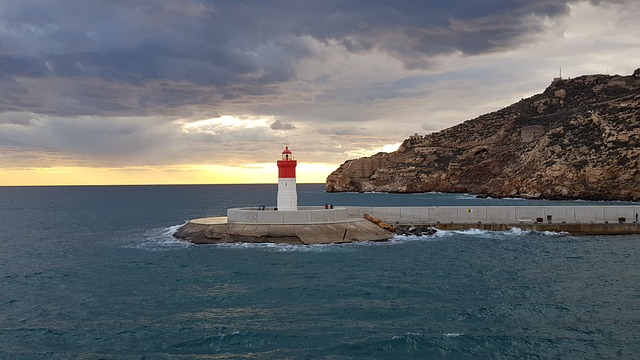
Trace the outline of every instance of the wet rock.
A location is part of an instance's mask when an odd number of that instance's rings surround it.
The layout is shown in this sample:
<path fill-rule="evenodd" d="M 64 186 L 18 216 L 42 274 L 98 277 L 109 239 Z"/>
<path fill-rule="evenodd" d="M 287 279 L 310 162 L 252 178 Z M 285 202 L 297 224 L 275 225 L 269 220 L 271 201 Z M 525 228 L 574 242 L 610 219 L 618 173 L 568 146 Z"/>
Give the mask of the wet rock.
<path fill-rule="evenodd" d="M 411 225 L 400 225 L 396 227 L 396 234 L 400 235 L 411 236 L 411 235 L 416 236 L 431 236 L 436 235 L 437 229 L 430 227 L 415 227 Z"/>
<path fill-rule="evenodd" d="M 386 223 L 380 219 L 378 218 L 373 217 L 368 214 L 365 213 L 363 216 L 365 219 L 377 225 L 381 228 L 386 230 L 390 232 L 395 232 L 396 230 L 397 229 L 393 226 Z"/>

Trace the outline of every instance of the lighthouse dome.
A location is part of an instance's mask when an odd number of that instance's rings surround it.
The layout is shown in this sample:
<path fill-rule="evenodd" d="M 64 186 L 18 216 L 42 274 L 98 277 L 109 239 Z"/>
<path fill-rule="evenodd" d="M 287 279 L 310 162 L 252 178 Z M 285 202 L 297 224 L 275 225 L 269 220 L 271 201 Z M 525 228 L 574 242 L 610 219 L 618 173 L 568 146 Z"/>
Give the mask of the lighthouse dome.
<path fill-rule="evenodd" d="M 282 160 L 285 161 L 289 161 L 293 160 L 293 156 L 291 151 L 287 148 L 289 147 L 287 145 L 284 150 L 282 152 Z"/>

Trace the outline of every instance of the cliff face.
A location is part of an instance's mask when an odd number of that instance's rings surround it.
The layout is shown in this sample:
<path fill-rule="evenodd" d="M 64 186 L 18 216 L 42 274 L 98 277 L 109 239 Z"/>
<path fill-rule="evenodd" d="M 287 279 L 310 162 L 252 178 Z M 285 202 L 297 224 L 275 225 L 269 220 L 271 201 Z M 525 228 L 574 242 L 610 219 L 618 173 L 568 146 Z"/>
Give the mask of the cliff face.
<path fill-rule="evenodd" d="M 407 192 L 461 192 L 479 194 L 495 197 L 514 197 L 560 199 L 640 200 L 640 68 L 631 76 L 590 75 L 566 80 L 556 80 L 542 93 L 520 101 L 503 109 L 426 136 L 414 136 L 406 140 L 394 153 L 379 153 L 371 157 L 349 160 L 328 176 L 326 186 L 327 192 L 356 191 Z"/>

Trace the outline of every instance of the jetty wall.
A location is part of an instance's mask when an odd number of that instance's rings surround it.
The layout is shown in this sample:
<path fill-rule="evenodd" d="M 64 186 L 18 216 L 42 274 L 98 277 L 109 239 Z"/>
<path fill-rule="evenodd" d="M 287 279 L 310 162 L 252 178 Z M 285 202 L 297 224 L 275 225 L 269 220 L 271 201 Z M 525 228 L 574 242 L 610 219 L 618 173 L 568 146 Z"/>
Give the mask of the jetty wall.
<path fill-rule="evenodd" d="M 327 209 L 322 206 L 299 206 L 297 210 L 274 210 L 274 208 L 266 208 L 262 210 L 256 207 L 238 208 L 227 209 L 227 221 L 230 223 L 253 224 L 305 224 L 334 223 L 348 220 L 347 208 L 343 207 L 338 207 L 331 209 Z M 360 214 L 355 218 L 362 218 L 362 214 Z"/>
<path fill-rule="evenodd" d="M 347 207 L 347 216 L 352 217 L 358 217 L 365 213 L 381 219 L 390 224 L 420 225 L 429 224 L 529 224 L 630 224 L 637 223 L 637 215 L 640 211 L 640 204 L 636 206 L 520 206 L 475 206 L 467 207 L 463 206 L 447 207 L 371 207 L 351 206 Z"/>

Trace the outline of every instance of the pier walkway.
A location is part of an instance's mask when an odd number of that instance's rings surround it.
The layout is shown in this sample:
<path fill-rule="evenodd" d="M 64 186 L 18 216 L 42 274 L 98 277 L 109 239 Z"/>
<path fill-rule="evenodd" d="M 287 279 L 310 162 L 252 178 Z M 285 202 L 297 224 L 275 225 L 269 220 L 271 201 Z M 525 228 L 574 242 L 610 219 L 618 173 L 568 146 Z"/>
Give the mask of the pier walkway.
<path fill-rule="evenodd" d="M 373 207 L 347 206 L 347 213 L 348 217 L 356 217 L 366 213 L 393 225 L 431 226 L 443 230 L 458 230 L 474 228 L 486 230 L 504 230 L 514 227 L 530 230 L 566 232 L 573 234 L 640 234 L 640 226 L 638 219 L 640 204 L 636 206 L 487 206 L 466 207 L 462 206 L 444 207 Z"/>

